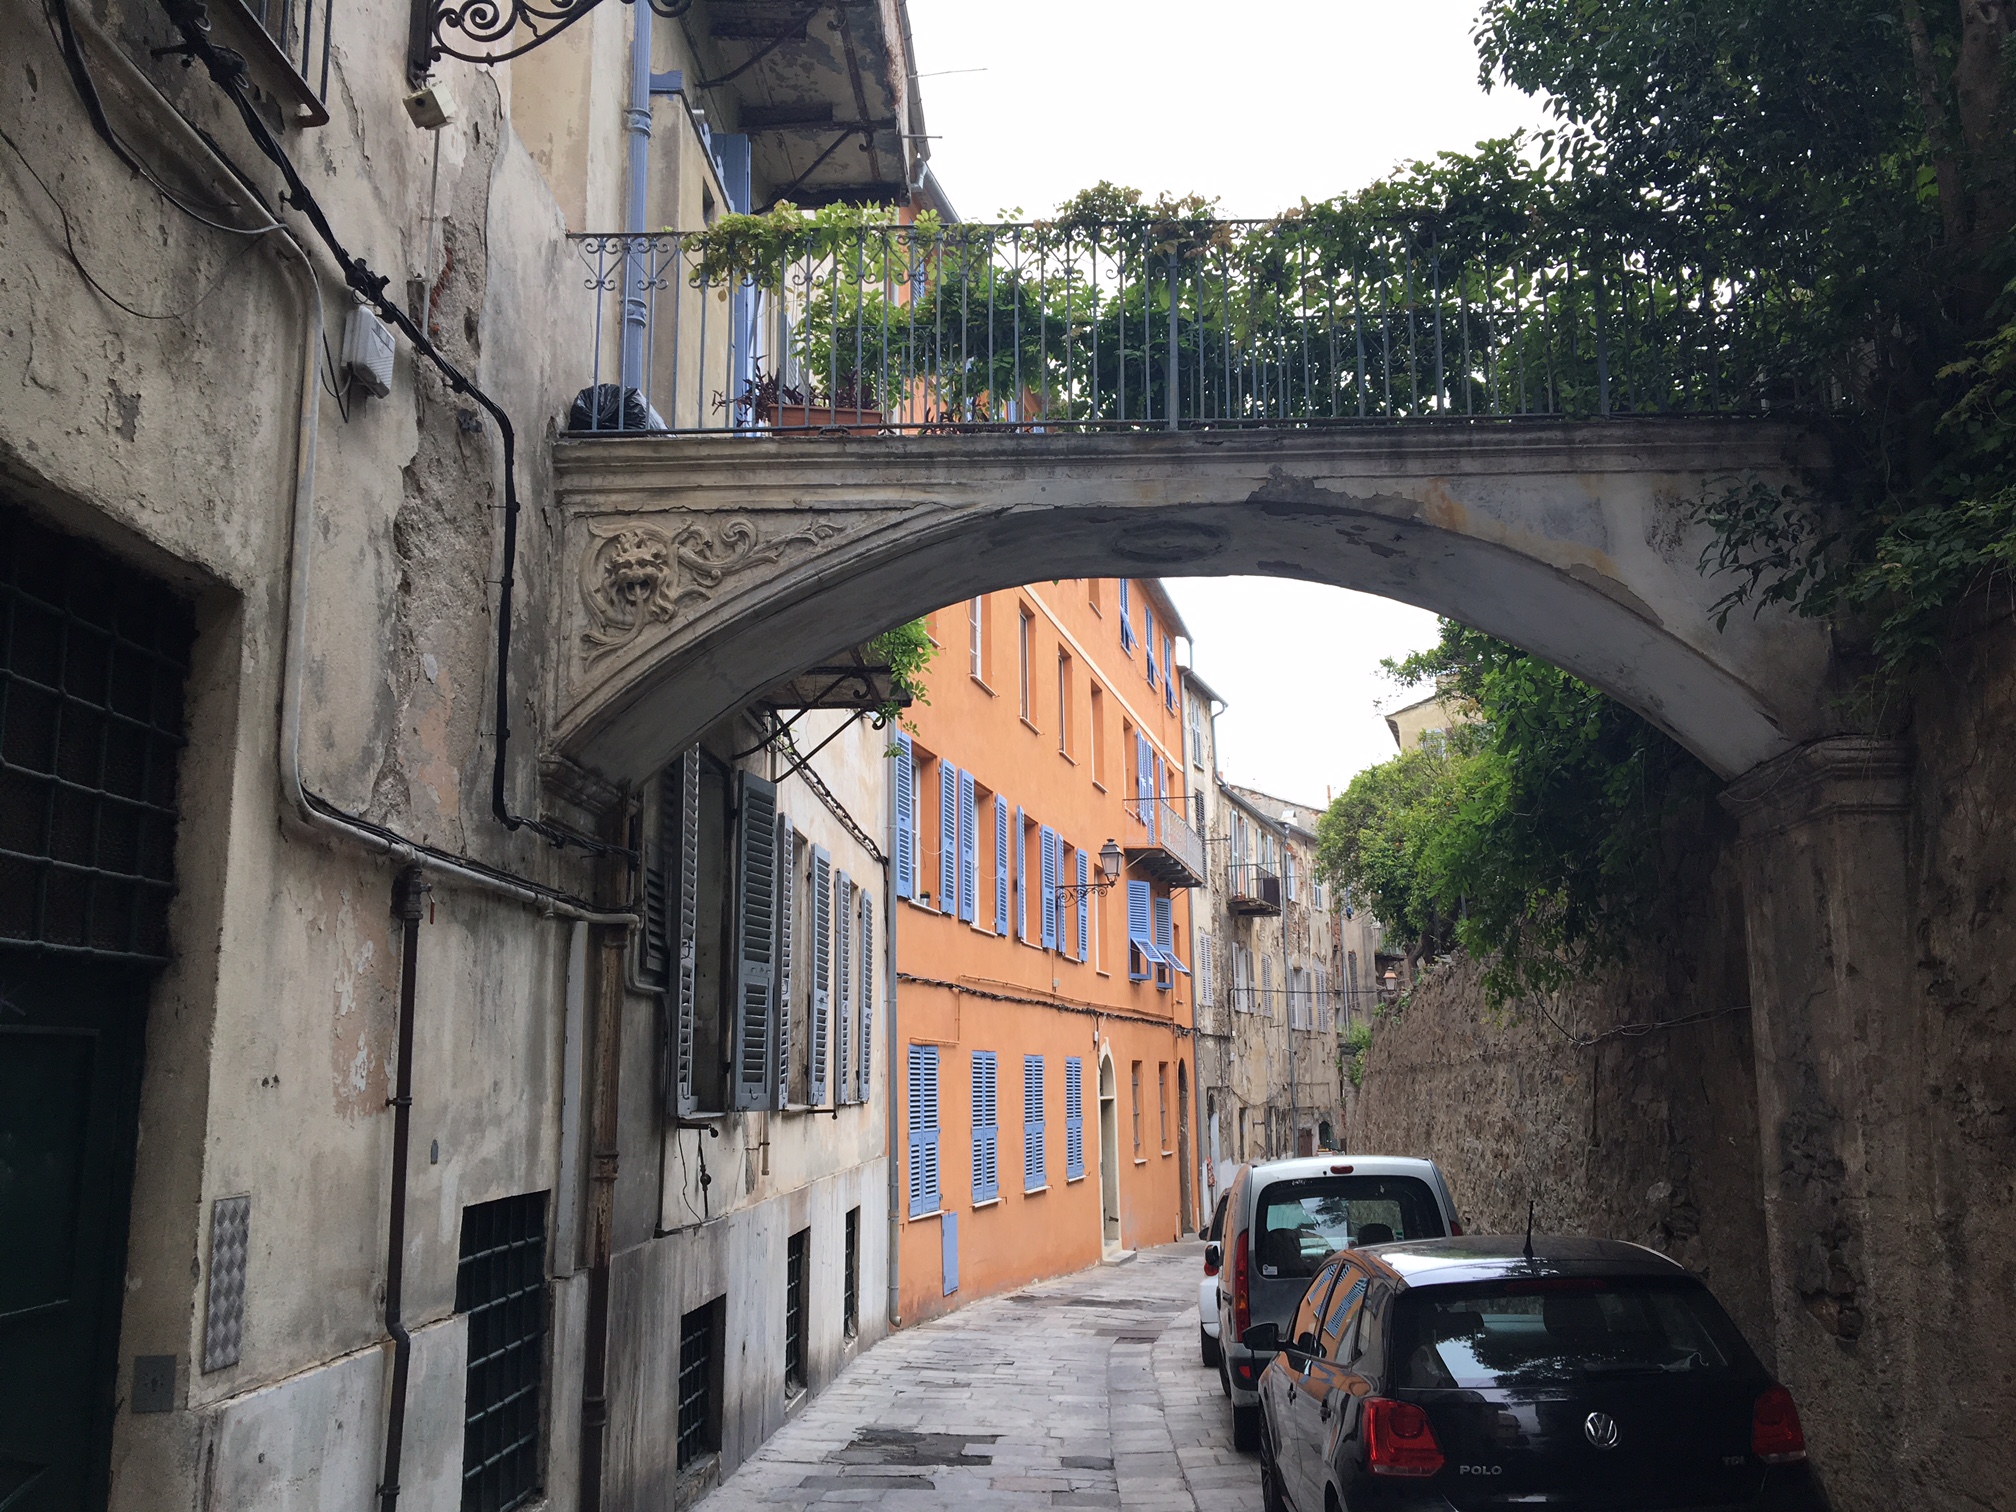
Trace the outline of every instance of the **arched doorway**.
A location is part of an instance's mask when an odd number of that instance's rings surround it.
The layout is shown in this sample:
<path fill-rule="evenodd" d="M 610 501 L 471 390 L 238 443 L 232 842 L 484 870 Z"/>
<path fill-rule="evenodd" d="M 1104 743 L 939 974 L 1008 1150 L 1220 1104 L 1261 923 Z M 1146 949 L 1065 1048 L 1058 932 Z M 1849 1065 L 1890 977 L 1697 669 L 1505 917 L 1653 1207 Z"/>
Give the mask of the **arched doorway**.
<path fill-rule="evenodd" d="M 1110 1056 L 1101 1055 L 1099 1072 L 1099 1122 L 1100 1136 L 1102 1247 L 1108 1254 L 1122 1248 L 1119 1195 L 1119 1147 L 1117 1101 L 1114 1067 Z"/>
<path fill-rule="evenodd" d="M 1180 1232 L 1187 1234 L 1197 1227 L 1193 1205 L 1192 1166 L 1190 1131 L 1190 1093 L 1186 1061 L 1179 1060 L 1177 1064 L 1177 1080 L 1178 1164 L 1180 1207 Z"/>

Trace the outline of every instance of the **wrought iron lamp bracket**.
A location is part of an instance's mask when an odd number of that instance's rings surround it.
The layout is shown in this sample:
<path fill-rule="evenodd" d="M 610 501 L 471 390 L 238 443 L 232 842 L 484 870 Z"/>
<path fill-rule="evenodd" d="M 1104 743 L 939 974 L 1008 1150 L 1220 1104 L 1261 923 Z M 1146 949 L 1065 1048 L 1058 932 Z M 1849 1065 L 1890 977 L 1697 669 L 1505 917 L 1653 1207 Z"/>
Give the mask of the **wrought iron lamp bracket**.
<path fill-rule="evenodd" d="M 455 0 L 412 0 L 408 71 L 416 86 L 439 59 L 450 58 L 482 65 L 492 65 L 521 57 L 556 37 L 601 4 L 600 0 Z M 659 18 L 676 19 L 688 13 L 694 0 L 643 0 Z M 620 0 L 630 5 L 640 0 Z"/>

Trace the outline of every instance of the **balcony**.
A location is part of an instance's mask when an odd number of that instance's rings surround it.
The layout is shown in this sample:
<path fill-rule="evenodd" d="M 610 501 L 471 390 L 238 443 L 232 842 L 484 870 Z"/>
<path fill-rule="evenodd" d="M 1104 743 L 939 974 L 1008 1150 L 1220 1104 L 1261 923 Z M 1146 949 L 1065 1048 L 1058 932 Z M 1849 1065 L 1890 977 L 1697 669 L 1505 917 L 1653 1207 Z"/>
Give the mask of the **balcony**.
<path fill-rule="evenodd" d="M 1277 915 L 1281 913 L 1283 892 L 1280 877 L 1254 863 L 1234 863 L 1228 867 L 1228 905 L 1234 913 L 1246 915 Z"/>
<path fill-rule="evenodd" d="M 1200 887 L 1204 879 L 1204 839 L 1190 822 L 1180 801 L 1165 799 L 1129 799 L 1125 805 L 1130 817 L 1124 846 L 1127 865 L 1172 889 Z"/>

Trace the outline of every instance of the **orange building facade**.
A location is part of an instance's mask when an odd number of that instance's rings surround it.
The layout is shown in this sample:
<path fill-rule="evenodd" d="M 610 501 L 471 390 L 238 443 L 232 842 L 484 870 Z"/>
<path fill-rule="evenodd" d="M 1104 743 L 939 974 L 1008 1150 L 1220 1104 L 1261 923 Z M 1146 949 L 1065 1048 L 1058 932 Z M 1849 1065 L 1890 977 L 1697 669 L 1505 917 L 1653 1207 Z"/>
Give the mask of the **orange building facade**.
<path fill-rule="evenodd" d="M 1072 579 L 997 592 L 939 611 L 929 622 L 939 650 L 894 761 L 894 848 L 900 1108 L 897 1119 L 900 1320 L 913 1323 L 969 1300 L 1175 1237 L 1196 1226 L 1191 888 L 1204 879 L 1203 844 L 1184 776 L 1180 683 L 1171 679 L 1176 641 L 1187 634 L 1165 591 L 1153 580 Z"/>

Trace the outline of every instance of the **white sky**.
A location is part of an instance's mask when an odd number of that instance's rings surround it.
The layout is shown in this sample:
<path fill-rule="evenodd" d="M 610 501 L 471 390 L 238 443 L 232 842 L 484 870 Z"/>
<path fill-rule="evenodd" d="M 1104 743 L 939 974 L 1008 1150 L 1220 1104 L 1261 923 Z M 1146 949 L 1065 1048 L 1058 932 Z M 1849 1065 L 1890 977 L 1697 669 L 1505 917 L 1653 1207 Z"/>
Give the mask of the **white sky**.
<path fill-rule="evenodd" d="M 935 172 L 961 215 L 979 221 L 1016 208 L 1036 215 L 1101 178 L 1147 191 L 1215 195 L 1227 216 L 1260 216 L 1372 183 L 1398 164 L 1544 123 L 1539 102 L 1503 88 L 1483 91 L 1469 34 L 1477 0 L 1266 0 L 1249 8 L 1192 0 L 1022 0 L 1013 6 L 966 0 L 908 0 Z M 1376 708 L 1404 701 L 1379 674 L 1378 662 L 1434 643 L 1435 617 L 1402 604 L 1311 584 L 1261 579 L 1180 579 L 1170 588 L 1195 637 L 1196 669 L 1231 705 L 1219 722 L 1220 764 L 1229 779 L 1311 804 L 1395 750 Z"/>

